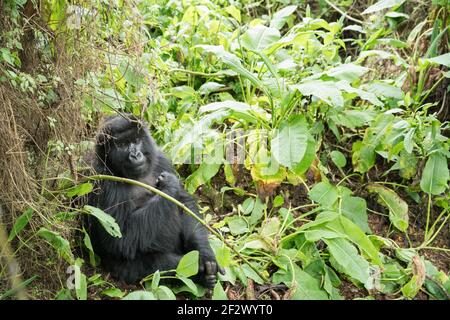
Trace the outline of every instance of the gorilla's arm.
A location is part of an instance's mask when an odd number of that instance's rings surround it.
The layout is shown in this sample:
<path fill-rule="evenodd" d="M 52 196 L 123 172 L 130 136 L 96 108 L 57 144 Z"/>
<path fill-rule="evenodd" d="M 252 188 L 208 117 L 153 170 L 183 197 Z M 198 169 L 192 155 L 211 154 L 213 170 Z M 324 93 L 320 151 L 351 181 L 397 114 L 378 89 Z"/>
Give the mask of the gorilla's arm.
<path fill-rule="evenodd" d="M 147 194 L 148 198 L 141 207 L 137 208 L 132 203 L 129 198 L 129 185 L 110 181 L 102 181 L 100 189 L 101 193 L 96 196 L 93 192 L 89 198 L 89 204 L 99 207 L 109 214 L 115 219 L 119 226 L 122 234 L 122 238 L 114 238 L 110 236 L 96 218 L 90 219 L 94 227 L 94 241 L 99 242 L 101 249 L 107 253 L 115 255 L 120 254 L 123 258 L 130 259 L 134 259 L 137 252 L 145 252 L 160 251 L 165 252 L 174 250 L 173 248 L 179 245 L 179 231 L 181 228 L 181 220 L 178 214 L 178 207 L 173 203 L 158 195 L 153 195 Z M 175 198 L 179 189 L 173 188 L 159 188 L 164 192 Z"/>

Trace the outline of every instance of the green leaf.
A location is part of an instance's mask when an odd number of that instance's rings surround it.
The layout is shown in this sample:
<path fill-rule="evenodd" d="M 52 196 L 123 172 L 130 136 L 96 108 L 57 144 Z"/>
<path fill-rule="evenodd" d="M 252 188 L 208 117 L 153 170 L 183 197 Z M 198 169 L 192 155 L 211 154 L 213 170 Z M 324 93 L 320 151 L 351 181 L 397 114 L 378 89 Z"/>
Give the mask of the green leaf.
<path fill-rule="evenodd" d="M 158 288 L 161 276 L 159 270 L 155 271 L 152 278 L 151 288 L 153 292 L 154 291 Z"/>
<path fill-rule="evenodd" d="M 273 203 L 273 207 L 279 207 L 283 205 L 284 203 L 284 197 L 282 195 L 278 195 L 274 198 Z"/>
<path fill-rule="evenodd" d="M 401 289 L 402 293 L 405 297 L 409 299 L 413 299 L 417 294 L 421 288 L 422 284 L 420 280 L 418 275 L 413 275 L 410 281 L 404 285 Z"/>
<path fill-rule="evenodd" d="M 93 190 L 93 186 L 92 183 L 89 182 L 81 184 L 69 189 L 66 193 L 67 196 L 70 197 L 78 196 L 82 196 L 89 193 Z"/>
<path fill-rule="evenodd" d="M 218 239 L 216 238 L 212 238 L 211 240 L 210 238 L 210 243 L 213 250 L 218 263 L 218 264 L 224 268 L 230 266 L 232 262 L 231 251 L 229 247 L 228 247 Z"/>
<path fill-rule="evenodd" d="M 406 202 L 402 199 L 392 190 L 383 186 L 375 184 L 368 185 L 369 192 L 374 192 L 378 194 L 379 198 L 378 202 L 389 209 L 389 218 L 393 225 L 402 232 L 406 232 L 408 225 L 409 218 L 408 215 L 408 206 Z"/>
<path fill-rule="evenodd" d="M 235 55 L 226 51 L 223 46 L 201 45 L 196 46 L 203 49 L 206 52 L 212 53 L 216 55 L 221 61 L 227 65 L 234 71 L 247 79 L 254 85 L 262 90 L 270 97 L 270 92 L 269 90 L 260 79 L 251 72 L 244 68 L 239 58 Z"/>
<path fill-rule="evenodd" d="M 403 3 L 406 0 L 382 0 L 372 5 L 362 12 L 362 14 L 367 14 L 372 13 L 383 10 L 384 9 L 391 8 L 395 6 L 397 6 Z"/>
<path fill-rule="evenodd" d="M 345 167 L 347 162 L 345 155 L 341 152 L 337 150 L 335 150 L 330 153 L 330 155 L 332 160 L 335 165 L 340 168 Z"/>
<path fill-rule="evenodd" d="M 116 298 L 120 298 L 124 297 L 126 293 L 117 288 L 109 288 L 107 289 L 102 291 L 101 294 L 106 295 L 106 296 Z"/>
<path fill-rule="evenodd" d="M 154 292 L 158 299 L 161 300 L 176 300 L 176 296 L 175 295 L 170 288 L 169 288 L 165 286 L 159 286 Z"/>
<path fill-rule="evenodd" d="M 341 92 L 333 81 L 309 80 L 310 81 L 305 81 L 295 85 L 291 85 L 291 89 L 300 91 L 304 95 L 312 95 L 322 100 L 329 105 L 339 107 L 343 107 L 344 101 Z"/>
<path fill-rule="evenodd" d="M 280 228 L 280 220 L 276 217 L 272 217 L 263 222 L 260 233 L 262 237 L 271 238 L 273 238 L 278 232 Z"/>
<path fill-rule="evenodd" d="M 345 80 L 351 83 L 361 78 L 369 69 L 352 63 L 347 63 L 349 64 L 344 64 L 326 71 L 325 74 L 326 74 L 331 77 L 341 80 Z"/>
<path fill-rule="evenodd" d="M 360 250 L 366 254 L 366 256 L 370 258 L 372 262 L 378 265 L 382 265 L 379 255 L 379 250 L 374 246 L 372 242 L 364 233 L 358 226 L 344 216 L 340 216 L 339 219 L 329 222 L 326 226 L 341 233 L 346 235 L 352 242 L 358 246 Z"/>
<path fill-rule="evenodd" d="M 328 207 L 332 207 L 333 205 L 337 200 L 339 195 L 338 192 L 337 188 L 329 183 L 324 181 L 318 183 L 310 190 L 309 194 L 309 198 L 314 201 L 324 206 Z"/>
<path fill-rule="evenodd" d="M 51 245 L 58 253 L 61 257 L 65 259 L 71 266 L 74 262 L 74 257 L 71 250 L 70 246 L 69 241 L 60 236 L 58 233 L 54 232 L 42 227 L 36 234 L 41 237 L 51 244 Z"/>
<path fill-rule="evenodd" d="M 211 298 L 213 300 L 228 300 L 228 298 L 220 282 L 221 281 L 218 281 L 215 286 L 213 292 L 213 294 Z"/>
<path fill-rule="evenodd" d="M 111 236 L 121 238 L 122 236 L 119 225 L 118 225 L 113 217 L 105 212 L 98 208 L 87 205 L 85 205 L 83 209 L 84 212 L 93 216 L 96 217 L 104 228 Z"/>
<path fill-rule="evenodd" d="M 178 278 L 185 284 L 185 288 L 181 287 L 179 292 L 186 291 L 190 292 L 197 296 L 200 294 L 198 288 L 194 282 L 191 279 L 178 275 Z"/>
<path fill-rule="evenodd" d="M 189 193 L 194 193 L 198 187 L 206 183 L 217 174 L 221 166 L 221 163 L 214 163 L 202 162 L 196 171 L 189 176 L 185 181 L 186 185 L 186 188 Z"/>
<path fill-rule="evenodd" d="M 207 95 L 213 92 L 217 91 L 221 88 L 225 87 L 225 85 L 214 82 L 205 82 L 198 90 L 199 92 L 204 95 Z"/>
<path fill-rule="evenodd" d="M 198 272 L 199 264 L 199 252 L 195 250 L 184 255 L 181 259 L 176 269 L 177 276 L 185 277 L 189 277 L 197 274 Z"/>
<path fill-rule="evenodd" d="M 271 141 L 271 151 L 274 158 L 281 164 L 289 168 L 294 168 L 300 163 L 306 153 L 308 144 L 312 138 L 310 136 L 306 119 L 300 115 L 292 117 L 287 121 L 281 122 L 279 129 L 274 137 Z"/>
<path fill-rule="evenodd" d="M 368 225 L 368 221 L 367 208 L 366 202 L 363 198 L 350 196 L 343 196 L 341 204 L 341 210 L 344 216 L 345 216 L 353 222 L 366 233 L 370 233 L 371 231 Z"/>
<path fill-rule="evenodd" d="M 234 235 L 238 235 L 243 234 L 249 231 L 247 223 L 243 218 L 239 217 L 235 217 L 227 222 L 230 229 L 230 232 Z"/>
<path fill-rule="evenodd" d="M 95 254 L 91 241 L 89 234 L 88 234 L 84 228 L 83 229 L 84 237 L 83 241 L 86 248 L 88 249 L 89 257 L 90 264 L 95 267 L 96 266 L 99 264 L 98 258 Z"/>
<path fill-rule="evenodd" d="M 337 270 L 348 275 L 353 278 L 364 284 L 368 281 L 369 277 L 369 263 L 363 258 L 359 255 L 357 250 L 349 241 L 342 238 L 337 238 L 335 239 L 324 239 L 324 242 L 328 245 L 328 249 L 333 259 L 331 261 Z"/>
<path fill-rule="evenodd" d="M 241 268 L 245 276 L 253 280 L 257 283 L 261 285 L 265 283 L 264 282 L 261 278 L 251 267 L 246 264 L 245 264 L 241 266 Z"/>
<path fill-rule="evenodd" d="M 429 194 L 438 195 L 444 192 L 448 187 L 447 183 L 449 179 L 449 170 L 447 160 L 445 156 L 440 153 L 434 153 L 429 156 L 424 169 L 422 173 L 422 177 L 420 182 L 420 186 L 423 191 Z"/>
<path fill-rule="evenodd" d="M 328 300 L 328 295 L 325 291 L 321 289 L 320 281 L 307 273 L 294 264 L 294 280 L 295 278 L 294 290 L 291 299 L 296 300 Z"/>
<path fill-rule="evenodd" d="M 285 7 L 278 11 L 274 14 L 271 20 L 270 25 L 271 28 L 275 28 L 279 30 L 284 26 L 286 22 L 292 14 L 296 11 L 297 7 L 296 5 L 291 5 Z"/>
<path fill-rule="evenodd" d="M 34 212 L 32 208 L 28 208 L 17 218 L 12 228 L 7 241 L 9 242 L 13 240 L 28 223 L 30 220 Z"/>
<path fill-rule="evenodd" d="M 81 270 L 79 266 L 75 266 L 75 292 L 78 300 L 87 300 L 87 281 L 86 276 L 85 274 L 81 272 Z"/>
<path fill-rule="evenodd" d="M 241 36 L 241 43 L 246 49 L 254 51 L 261 51 L 265 49 L 280 39 L 280 33 L 277 29 L 269 27 L 262 25 L 258 25 L 250 28 Z"/>
<path fill-rule="evenodd" d="M 156 300 L 156 299 L 155 295 L 151 292 L 146 291 L 142 290 L 138 290 L 130 293 L 123 298 L 122 300 Z"/>

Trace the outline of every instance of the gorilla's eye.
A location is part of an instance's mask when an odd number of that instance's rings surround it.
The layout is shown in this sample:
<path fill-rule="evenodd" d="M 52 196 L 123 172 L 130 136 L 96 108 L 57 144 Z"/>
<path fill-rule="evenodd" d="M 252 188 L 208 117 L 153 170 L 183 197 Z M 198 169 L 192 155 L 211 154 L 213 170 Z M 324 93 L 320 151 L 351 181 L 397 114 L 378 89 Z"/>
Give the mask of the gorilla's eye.
<path fill-rule="evenodd" d="M 130 143 L 126 141 L 119 141 L 117 142 L 116 143 L 116 147 L 119 148 L 123 148 L 128 147 L 126 146 Z"/>

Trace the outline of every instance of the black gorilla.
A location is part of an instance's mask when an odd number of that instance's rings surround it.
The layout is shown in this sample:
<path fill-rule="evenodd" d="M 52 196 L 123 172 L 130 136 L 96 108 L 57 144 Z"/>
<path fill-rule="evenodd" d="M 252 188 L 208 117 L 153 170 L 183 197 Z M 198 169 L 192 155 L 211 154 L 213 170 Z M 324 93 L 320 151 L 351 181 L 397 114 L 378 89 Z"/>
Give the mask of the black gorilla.
<path fill-rule="evenodd" d="M 116 278 L 127 283 L 134 283 L 157 270 L 161 271 L 175 269 L 181 257 L 190 250 L 198 250 L 200 255 L 199 274 L 193 279 L 210 288 L 215 285 L 217 272 L 224 273 L 217 263 L 213 252 L 208 242 L 206 229 L 194 219 L 173 203 L 140 187 L 128 184 L 102 180 L 97 184 L 99 191 L 91 193 L 87 203 L 101 209 L 115 218 L 122 232 L 122 238 L 114 238 L 106 232 L 97 219 L 89 217 L 88 226 L 94 251 L 101 257 L 102 265 Z M 153 186 L 183 203 L 198 215 L 198 211 L 195 199 L 184 190 L 170 162 L 155 144 L 145 125 L 132 115 L 125 115 L 128 117 L 114 116 L 105 121 L 97 136 L 96 147 L 96 157 L 94 168 L 98 174 L 108 174 L 137 180 Z"/>

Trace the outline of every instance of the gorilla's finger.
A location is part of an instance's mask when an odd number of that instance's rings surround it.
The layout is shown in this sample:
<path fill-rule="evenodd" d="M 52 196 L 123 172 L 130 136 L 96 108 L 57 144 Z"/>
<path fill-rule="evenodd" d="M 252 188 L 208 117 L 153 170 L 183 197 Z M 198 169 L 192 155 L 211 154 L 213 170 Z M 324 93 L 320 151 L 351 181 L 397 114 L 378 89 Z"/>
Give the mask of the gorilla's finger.
<path fill-rule="evenodd" d="M 224 268 L 219 265 L 218 266 L 220 274 L 225 275 L 226 273 Z"/>
<path fill-rule="evenodd" d="M 212 263 L 211 261 L 207 261 L 205 264 L 206 269 L 206 273 L 207 275 L 211 275 L 214 274 L 213 269 Z"/>

